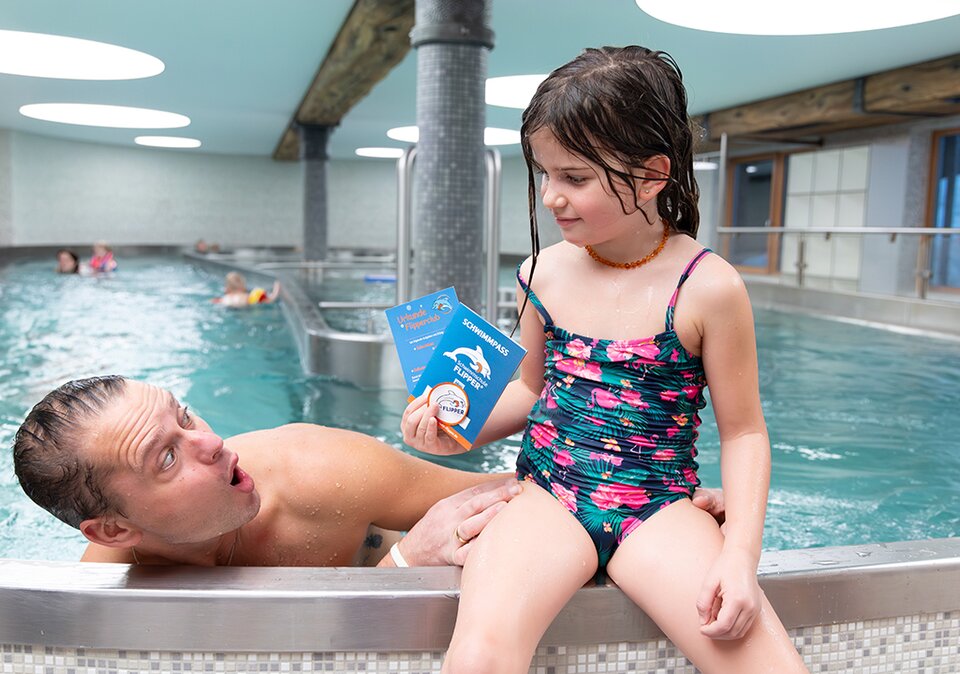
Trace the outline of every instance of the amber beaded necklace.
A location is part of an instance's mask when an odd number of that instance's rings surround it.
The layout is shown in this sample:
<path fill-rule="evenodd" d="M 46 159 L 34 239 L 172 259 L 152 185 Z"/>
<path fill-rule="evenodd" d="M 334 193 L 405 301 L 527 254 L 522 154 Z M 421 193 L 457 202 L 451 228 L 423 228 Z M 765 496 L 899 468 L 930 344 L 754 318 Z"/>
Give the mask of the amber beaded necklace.
<path fill-rule="evenodd" d="M 590 245 L 586 245 L 585 248 L 591 258 L 601 264 L 611 267 L 622 269 L 632 269 L 642 266 L 655 258 L 663 249 L 669 237 L 670 230 L 668 226 L 664 225 L 662 237 L 657 247 L 647 255 L 637 260 L 623 263 L 611 261 L 599 255 Z"/>

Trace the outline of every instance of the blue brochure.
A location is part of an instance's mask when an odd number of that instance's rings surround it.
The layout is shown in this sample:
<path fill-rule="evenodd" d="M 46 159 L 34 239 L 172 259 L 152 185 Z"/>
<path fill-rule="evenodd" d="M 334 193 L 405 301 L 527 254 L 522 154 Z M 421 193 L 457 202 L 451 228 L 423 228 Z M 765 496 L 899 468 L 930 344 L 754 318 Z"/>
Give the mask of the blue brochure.
<path fill-rule="evenodd" d="M 526 353 L 525 349 L 466 306 L 461 304 L 456 309 L 414 390 L 411 399 L 429 390 L 428 403 L 439 405 L 439 426 L 465 448 L 470 449 L 495 405 Z"/>
<path fill-rule="evenodd" d="M 397 349 L 408 390 L 412 392 L 432 355 L 437 344 L 459 303 L 454 288 L 450 287 L 445 289 L 389 309 L 385 311 Z"/>

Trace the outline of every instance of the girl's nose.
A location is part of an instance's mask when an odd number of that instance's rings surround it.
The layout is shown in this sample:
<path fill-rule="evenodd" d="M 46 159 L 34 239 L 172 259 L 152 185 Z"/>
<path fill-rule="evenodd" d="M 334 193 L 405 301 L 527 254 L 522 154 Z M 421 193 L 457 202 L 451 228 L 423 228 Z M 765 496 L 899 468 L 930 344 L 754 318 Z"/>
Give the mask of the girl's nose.
<path fill-rule="evenodd" d="M 550 183 L 545 183 L 542 188 L 541 193 L 541 198 L 544 205 L 547 209 L 554 210 L 561 208 L 566 205 L 566 199 L 560 192 L 552 188 Z"/>

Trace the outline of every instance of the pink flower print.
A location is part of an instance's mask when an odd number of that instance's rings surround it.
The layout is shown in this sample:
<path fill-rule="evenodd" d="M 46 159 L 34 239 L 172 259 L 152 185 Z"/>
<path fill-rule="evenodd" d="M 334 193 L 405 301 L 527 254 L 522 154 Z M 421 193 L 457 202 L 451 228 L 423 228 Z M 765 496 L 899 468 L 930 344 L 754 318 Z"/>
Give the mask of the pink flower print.
<path fill-rule="evenodd" d="M 685 467 L 683 470 L 684 477 L 686 481 L 692 484 L 697 483 L 697 474 L 693 469 L 689 467 Z"/>
<path fill-rule="evenodd" d="M 556 369 L 562 372 L 582 378 L 594 381 L 601 381 L 601 371 L 598 363 L 590 362 L 575 358 L 565 358 L 556 363 Z"/>
<path fill-rule="evenodd" d="M 669 402 L 673 402 L 676 401 L 680 393 L 677 391 L 661 391 L 660 396 L 661 400 Z"/>
<path fill-rule="evenodd" d="M 679 432 L 679 428 L 675 426 L 674 426 L 667 429 L 667 434 L 668 438 L 673 438 L 674 435 Z"/>
<path fill-rule="evenodd" d="M 602 510 L 614 509 L 624 505 L 631 508 L 637 508 L 649 502 L 649 498 L 644 489 L 630 485 L 619 483 L 601 484 L 590 496 L 591 500 Z"/>
<path fill-rule="evenodd" d="M 622 543 L 625 538 L 642 523 L 641 519 L 634 517 L 629 517 L 622 520 L 621 524 L 620 533 L 618 539 L 618 543 Z"/>
<path fill-rule="evenodd" d="M 584 415 L 582 418 L 585 420 L 598 426 L 603 426 L 607 423 L 601 419 L 588 415 Z"/>
<path fill-rule="evenodd" d="M 597 405 L 606 409 L 615 409 L 620 403 L 620 399 L 615 395 L 606 389 L 597 387 L 591 391 L 591 402 L 590 407 Z"/>
<path fill-rule="evenodd" d="M 671 460 L 675 458 L 676 454 L 674 450 L 670 448 L 660 448 L 652 456 L 653 460 L 663 461 L 667 461 Z"/>
<path fill-rule="evenodd" d="M 589 460 L 600 461 L 604 461 L 612 464 L 616 466 L 622 466 L 623 458 L 612 454 L 591 452 L 589 456 Z"/>
<path fill-rule="evenodd" d="M 576 462 L 571 455 L 568 450 L 562 450 L 554 453 L 553 461 L 557 464 L 565 467 L 572 465 Z"/>
<path fill-rule="evenodd" d="M 630 360 L 635 356 L 648 361 L 656 361 L 659 356 L 659 347 L 652 342 L 643 342 L 616 340 L 607 345 L 607 355 L 610 361 L 617 362 Z"/>
<path fill-rule="evenodd" d="M 578 338 L 568 342 L 566 350 L 567 354 L 576 358 L 586 360 L 590 358 L 592 351 L 591 347 L 587 345 L 581 340 Z"/>
<path fill-rule="evenodd" d="M 530 434 L 536 448 L 542 448 L 551 446 L 558 439 L 558 431 L 550 420 L 543 423 L 535 423 L 531 425 Z"/>
<path fill-rule="evenodd" d="M 670 360 L 675 363 L 678 362 L 679 358 L 679 353 L 677 349 L 673 349 L 670 356 Z"/>
<path fill-rule="evenodd" d="M 637 409 L 647 409 L 649 405 L 641 400 L 641 392 L 629 389 L 625 389 L 620 392 L 620 397 L 622 401 Z"/>
<path fill-rule="evenodd" d="M 667 485 L 668 491 L 675 493 L 682 493 L 688 495 L 692 494 L 690 488 L 684 484 L 668 483 Z"/>
<path fill-rule="evenodd" d="M 686 394 L 687 398 L 692 400 L 698 395 L 701 389 L 697 386 L 692 385 L 683 387 L 682 391 Z"/>
<path fill-rule="evenodd" d="M 655 448 L 657 444 L 653 440 L 640 435 L 629 436 L 628 440 L 632 442 L 637 448 Z"/>
<path fill-rule="evenodd" d="M 577 488 L 568 489 L 559 483 L 554 482 L 550 484 L 551 490 L 557 499 L 571 512 L 576 513 L 577 511 L 576 494 Z"/>

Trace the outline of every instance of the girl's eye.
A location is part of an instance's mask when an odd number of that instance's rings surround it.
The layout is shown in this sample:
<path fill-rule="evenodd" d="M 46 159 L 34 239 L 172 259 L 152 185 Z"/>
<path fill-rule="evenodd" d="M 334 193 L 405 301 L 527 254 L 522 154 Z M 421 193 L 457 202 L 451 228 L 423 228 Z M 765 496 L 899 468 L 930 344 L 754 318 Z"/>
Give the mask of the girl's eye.
<path fill-rule="evenodd" d="M 165 470 L 172 466 L 175 461 L 175 456 L 174 452 L 172 448 L 165 450 L 162 459 L 161 470 Z"/>
<path fill-rule="evenodd" d="M 574 185 L 579 185 L 585 182 L 586 178 L 579 176 L 567 175 L 566 177 L 567 181 Z"/>

